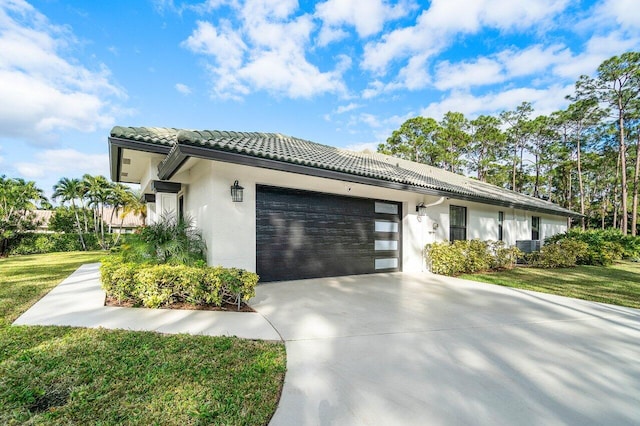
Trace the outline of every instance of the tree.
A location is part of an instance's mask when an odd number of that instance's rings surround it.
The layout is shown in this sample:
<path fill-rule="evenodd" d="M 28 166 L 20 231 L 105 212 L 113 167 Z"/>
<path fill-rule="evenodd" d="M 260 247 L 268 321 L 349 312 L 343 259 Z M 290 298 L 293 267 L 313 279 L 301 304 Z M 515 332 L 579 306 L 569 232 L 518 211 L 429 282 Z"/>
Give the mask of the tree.
<path fill-rule="evenodd" d="M 440 127 L 436 134 L 436 142 L 439 146 L 438 151 L 441 157 L 441 162 L 440 166 L 446 170 L 456 173 L 460 173 L 465 165 L 464 156 L 468 149 L 470 141 L 470 135 L 467 133 L 469 129 L 469 122 L 462 113 L 456 112 L 447 112 L 440 123 Z"/>
<path fill-rule="evenodd" d="M 500 120 L 495 117 L 482 115 L 470 122 L 470 143 L 468 151 L 469 164 L 469 169 L 476 172 L 477 179 L 486 183 L 489 176 L 490 170 L 500 167 L 500 162 L 506 158 L 506 136 L 500 129 Z M 502 182 L 500 186 L 505 185 Z"/>
<path fill-rule="evenodd" d="M 512 178 L 511 189 L 517 191 L 522 187 L 518 185 L 518 164 L 520 167 L 520 176 L 522 180 L 524 173 L 524 169 L 523 160 L 524 152 L 527 146 L 527 125 L 530 116 L 533 112 L 533 108 L 530 102 L 524 102 L 513 111 L 505 111 L 500 114 L 501 121 L 508 126 L 507 133 L 507 140 L 512 156 Z"/>
<path fill-rule="evenodd" d="M 85 195 L 89 201 L 88 205 L 93 209 L 95 224 L 95 233 L 100 235 L 101 247 L 106 250 L 104 230 L 104 208 L 109 199 L 112 184 L 103 176 L 92 176 L 86 173 L 83 177 L 83 182 L 85 190 Z"/>
<path fill-rule="evenodd" d="M 38 204 L 46 200 L 41 189 L 37 188 L 35 182 L 16 178 L 8 178 L 3 175 L 0 178 L 0 257 L 7 256 L 10 248 L 10 244 L 16 237 L 21 232 L 34 229 L 36 225 L 34 211 Z"/>
<path fill-rule="evenodd" d="M 540 197 L 541 175 L 544 168 L 550 169 L 553 162 L 554 158 L 558 153 L 558 148 L 553 142 L 558 138 L 553 128 L 551 119 L 547 116 L 541 115 L 532 120 L 527 123 L 527 131 L 530 135 L 531 147 L 531 153 L 534 157 L 533 167 L 535 172 L 533 194 L 534 197 Z M 549 187 L 547 195 L 550 197 L 551 191 Z"/>
<path fill-rule="evenodd" d="M 86 245 L 84 239 L 78 211 L 75 200 L 82 199 L 84 190 L 82 181 L 78 179 L 70 179 L 65 177 L 60 179 L 53 187 L 53 199 L 61 199 L 62 204 L 70 201 L 75 218 L 76 230 L 84 250 L 86 251 Z"/>
<path fill-rule="evenodd" d="M 607 106 L 616 120 L 618 135 L 619 153 L 621 176 L 620 188 L 621 192 L 621 229 L 624 235 L 628 233 L 627 216 L 627 146 L 625 136 L 626 132 L 625 123 L 631 108 L 640 96 L 640 52 L 628 52 L 619 56 L 615 56 L 603 62 L 598 68 L 595 78 L 584 75 L 580 77 L 576 84 L 576 91 L 579 99 L 592 99 Z"/>
<path fill-rule="evenodd" d="M 438 124 L 433 118 L 415 117 L 404 122 L 398 130 L 394 131 L 384 144 L 378 145 L 378 152 L 404 159 L 432 165 L 437 165 L 441 159 L 442 155 L 435 141 L 436 134 L 439 128 Z"/>
<path fill-rule="evenodd" d="M 575 102 L 569 105 L 566 110 L 555 113 L 554 117 L 557 127 L 562 128 L 562 132 L 563 145 L 573 153 L 575 152 L 579 193 L 580 213 L 583 215 L 581 219 L 581 225 L 582 229 L 586 229 L 585 216 L 585 195 L 584 182 L 582 168 L 582 161 L 583 149 L 587 148 L 586 143 L 588 133 L 593 133 L 593 129 L 600 121 L 603 117 L 603 111 L 593 99 L 586 99 L 578 100 L 574 99 Z"/>

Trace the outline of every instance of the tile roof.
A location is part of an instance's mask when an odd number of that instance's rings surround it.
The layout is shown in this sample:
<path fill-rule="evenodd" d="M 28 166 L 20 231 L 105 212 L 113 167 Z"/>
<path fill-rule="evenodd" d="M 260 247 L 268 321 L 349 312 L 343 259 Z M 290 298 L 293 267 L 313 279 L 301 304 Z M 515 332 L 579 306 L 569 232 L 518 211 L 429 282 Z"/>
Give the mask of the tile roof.
<path fill-rule="evenodd" d="M 159 145 L 172 146 L 174 152 L 181 145 L 194 146 L 216 151 L 230 152 L 246 156 L 302 165 L 314 168 L 334 171 L 422 188 L 449 194 L 454 198 L 458 196 L 483 202 L 491 201 L 511 204 L 524 208 L 534 208 L 540 210 L 575 216 L 576 213 L 547 201 L 525 195 L 427 165 L 372 152 L 354 152 L 276 133 L 183 130 L 170 128 L 114 127 L 111 132 L 111 137 L 141 141 Z"/>

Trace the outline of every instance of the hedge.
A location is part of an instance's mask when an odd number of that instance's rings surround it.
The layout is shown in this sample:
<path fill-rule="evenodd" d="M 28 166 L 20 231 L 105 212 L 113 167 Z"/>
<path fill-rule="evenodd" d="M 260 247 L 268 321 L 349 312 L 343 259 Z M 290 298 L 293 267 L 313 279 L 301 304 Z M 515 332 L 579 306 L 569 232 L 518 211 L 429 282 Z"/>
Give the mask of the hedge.
<path fill-rule="evenodd" d="M 122 301 L 130 302 L 135 306 L 142 306 L 156 308 L 184 302 L 196 305 L 212 304 L 218 306 L 228 303 L 240 305 L 240 301 L 247 301 L 255 295 L 255 288 L 259 279 L 257 274 L 236 268 L 158 264 L 125 262 L 121 257 L 113 255 L 102 260 L 101 271 L 102 287 L 108 295 Z"/>
<path fill-rule="evenodd" d="M 545 244 L 555 243 L 566 240 L 584 242 L 587 246 L 587 250 L 577 257 L 576 263 L 583 265 L 601 265 L 606 266 L 611 265 L 614 261 L 624 259 L 640 260 L 640 236 L 623 235 L 618 229 L 596 230 L 589 230 L 583 231 L 577 228 L 573 228 L 565 233 L 555 235 L 545 240 Z"/>
<path fill-rule="evenodd" d="M 431 272 L 446 275 L 457 275 L 463 273 L 472 273 L 481 271 L 505 269 L 513 267 L 521 253 L 516 247 L 506 247 L 505 243 L 500 241 L 460 240 L 452 243 L 446 242 L 429 244 L 425 248 L 425 255 Z"/>
<path fill-rule="evenodd" d="M 82 251 L 83 247 L 78 234 L 70 233 L 25 233 L 20 235 L 17 242 L 14 247 L 10 250 L 10 254 L 18 255 L 33 254 L 41 254 L 55 252 Z M 101 250 L 98 236 L 92 233 L 83 234 L 87 250 Z M 112 243 L 116 237 L 112 234 L 105 236 L 105 238 L 110 238 Z"/>

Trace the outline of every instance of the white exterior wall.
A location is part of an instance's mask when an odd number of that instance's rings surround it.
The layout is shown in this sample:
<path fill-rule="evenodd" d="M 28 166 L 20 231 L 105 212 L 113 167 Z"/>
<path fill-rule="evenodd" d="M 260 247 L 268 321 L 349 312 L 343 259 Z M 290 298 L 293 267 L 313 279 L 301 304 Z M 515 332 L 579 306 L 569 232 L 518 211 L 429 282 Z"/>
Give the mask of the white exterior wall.
<path fill-rule="evenodd" d="M 428 243 L 449 240 L 449 205 L 467 206 L 467 239 L 498 240 L 498 211 L 505 211 L 504 238 L 508 244 L 515 244 L 516 239 L 531 239 L 530 227 L 531 213 L 517 210 L 414 193 L 285 172 L 207 160 L 197 160 L 189 170 L 178 174 L 171 181 L 183 183 L 184 206 L 185 214 L 191 217 L 207 242 L 208 264 L 242 268 L 252 271 L 256 271 L 256 185 L 267 185 L 321 192 L 333 194 L 402 202 L 402 271 L 413 272 L 425 270 L 423 258 L 423 248 Z M 559 217 L 534 213 L 533 215 L 541 217 L 541 239 L 566 230 L 566 219 Z M 244 199 L 242 203 L 231 202 L 230 187 L 236 179 L 244 189 Z M 427 217 L 417 217 L 416 206 L 421 202 L 434 205 L 427 208 Z"/>
<path fill-rule="evenodd" d="M 430 221 L 440 222 L 440 227 L 436 235 L 436 241 L 449 241 L 449 209 L 450 205 L 462 206 L 467 208 L 467 239 L 498 240 L 498 212 L 502 211 L 504 215 L 503 228 L 503 240 L 508 245 L 515 245 L 517 240 L 530 240 L 532 236 L 531 230 L 532 216 L 540 217 L 540 241 L 544 239 L 567 230 L 567 221 L 564 217 L 510 208 L 452 199 L 447 199 L 442 205 L 432 207 L 428 211 Z"/>

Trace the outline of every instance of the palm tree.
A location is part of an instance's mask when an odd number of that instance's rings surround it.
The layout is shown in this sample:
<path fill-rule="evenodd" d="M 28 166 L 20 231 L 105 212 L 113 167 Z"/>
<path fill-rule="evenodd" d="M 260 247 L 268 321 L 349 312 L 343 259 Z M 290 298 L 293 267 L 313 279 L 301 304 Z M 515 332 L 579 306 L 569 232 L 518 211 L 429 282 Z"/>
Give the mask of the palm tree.
<path fill-rule="evenodd" d="M 85 195 L 89 202 L 89 206 L 93 208 L 95 221 L 95 232 L 101 236 L 101 245 L 103 249 L 105 248 L 104 227 L 104 207 L 108 200 L 112 185 L 104 176 L 92 176 L 88 174 L 83 175 L 83 180 L 85 191 Z"/>
<path fill-rule="evenodd" d="M 53 199 L 60 199 L 63 206 L 65 202 L 70 201 L 75 215 L 77 231 L 84 251 L 87 250 L 85 242 L 82 233 L 82 228 L 80 222 L 80 220 L 76 206 L 76 199 L 82 198 L 82 182 L 78 179 L 71 179 L 64 177 L 59 180 L 53 187 Z"/>
<path fill-rule="evenodd" d="M 120 228 L 122 229 L 125 217 L 129 214 L 132 214 L 143 218 L 143 224 L 146 217 L 147 210 L 146 205 L 142 200 L 142 195 L 141 191 L 133 191 L 129 189 L 126 196 L 124 200 L 123 209 L 122 213 L 120 215 L 121 222 L 120 223 Z M 121 232 L 116 238 L 116 245 L 121 236 Z"/>

